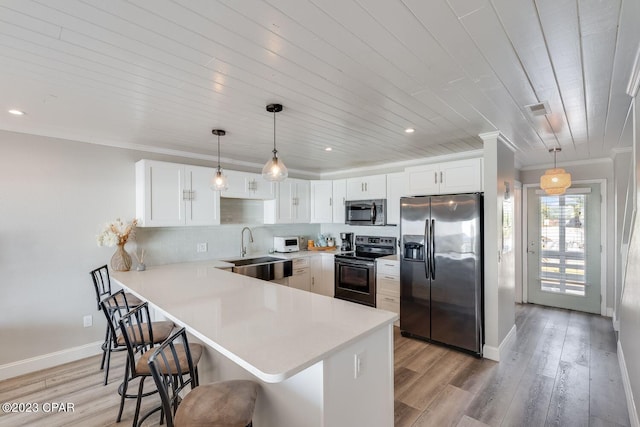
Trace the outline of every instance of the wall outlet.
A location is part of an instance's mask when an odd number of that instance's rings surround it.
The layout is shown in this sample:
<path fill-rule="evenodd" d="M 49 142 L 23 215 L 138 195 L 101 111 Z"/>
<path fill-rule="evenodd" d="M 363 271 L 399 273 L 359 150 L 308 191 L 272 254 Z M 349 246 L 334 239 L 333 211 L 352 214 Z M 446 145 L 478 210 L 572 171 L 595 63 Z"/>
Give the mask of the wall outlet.
<path fill-rule="evenodd" d="M 197 246 L 197 251 L 198 253 L 207 252 L 208 250 L 208 245 L 205 241 L 204 243 L 198 243 Z"/>
<path fill-rule="evenodd" d="M 92 325 L 92 315 L 85 315 L 83 318 L 83 325 L 86 329 L 86 327 L 91 327 Z"/>

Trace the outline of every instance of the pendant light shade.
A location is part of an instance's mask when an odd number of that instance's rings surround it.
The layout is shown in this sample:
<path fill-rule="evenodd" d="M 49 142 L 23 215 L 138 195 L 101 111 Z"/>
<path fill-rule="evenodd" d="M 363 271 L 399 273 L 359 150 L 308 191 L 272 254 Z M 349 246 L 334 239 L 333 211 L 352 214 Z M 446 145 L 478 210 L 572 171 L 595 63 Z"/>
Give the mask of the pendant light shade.
<path fill-rule="evenodd" d="M 273 113 L 274 125 L 274 139 L 273 155 L 271 159 L 267 162 L 263 168 L 262 173 L 263 178 L 268 181 L 282 181 L 288 177 L 288 171 L 284 163 L 278 157 L 278 153 L 276 147 L 276 113 L 282 111 L 283 107 L 281 104 L 271 104 L 266 106 L 266 111 Z"/>
<path fill-rule="evenodd" d="M 559 147 L 550 149 L 549 152 L 554 152 L 554 168 L 546 170 L 544 175 L 540 179 L 540 187 L 549 195 L 561 195 L 565 193 L 567 188 L 571 187 L 571 175 L 561 168 L 556 167 L 556 154 L 562 150 Z"/>
<path fill-rule="evenodd" d="M 223 130 L 215 129 L 211 132 L 217 136 L 217 142 L 218 162 L 217 169 L 215 174 L 211 181 L 210 189 L 217 191 L 222 191 L 227 189 L 227 177 L 223 173 L 222 169 L 220 165 L 220 136 L 223 136 L 227 133 Z"/>

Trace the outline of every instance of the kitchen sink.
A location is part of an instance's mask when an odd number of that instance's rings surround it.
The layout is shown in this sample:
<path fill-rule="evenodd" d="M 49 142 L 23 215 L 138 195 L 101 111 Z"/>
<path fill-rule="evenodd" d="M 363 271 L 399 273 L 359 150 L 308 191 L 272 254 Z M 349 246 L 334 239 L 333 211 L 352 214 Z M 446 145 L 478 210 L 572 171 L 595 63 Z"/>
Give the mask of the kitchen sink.
<path fill-rule="evenodd" d="M 245 258 L 230 260 L 226 260 L 225 262 L 233 263 L 236 267 L 240 266 L 244 266 L 254 264 L 260 264 L 269 263 L 273 262 L 286 261 L 285 259 L 266 256 L 261 257 L 251 258 Z"/>
<path fill-rule="evenodd" d="M 292 275 L 292 260 L 266 256 L 261 257 L 233 259 L 224 261 L 235 264 L 232 268 L 232 272 L 268 281 L 281 279 Z"/>

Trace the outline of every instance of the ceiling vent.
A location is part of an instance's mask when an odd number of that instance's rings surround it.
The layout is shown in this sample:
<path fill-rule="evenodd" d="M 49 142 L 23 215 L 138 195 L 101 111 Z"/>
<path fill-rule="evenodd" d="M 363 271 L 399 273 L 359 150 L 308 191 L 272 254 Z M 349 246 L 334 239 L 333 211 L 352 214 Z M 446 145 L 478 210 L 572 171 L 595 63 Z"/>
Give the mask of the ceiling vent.
<path fill-rule="evenodd" d="M 540 116 L 547 115 L 551 113 L 550 108 L 547 101 L 546 101 L 539 103 L 525 106 L 530 112 L 533 116 Z"/>

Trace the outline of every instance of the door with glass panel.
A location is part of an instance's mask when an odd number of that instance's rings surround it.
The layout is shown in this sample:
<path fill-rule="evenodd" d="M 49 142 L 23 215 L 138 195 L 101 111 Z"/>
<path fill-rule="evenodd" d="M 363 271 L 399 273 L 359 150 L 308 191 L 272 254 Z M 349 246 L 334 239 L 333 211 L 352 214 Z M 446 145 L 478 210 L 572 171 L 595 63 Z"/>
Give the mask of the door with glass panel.
<path fill-rule="evenodd" d="M 559 196 L 550 196 L 538 189 L 530 188 L 527 195 L 528 219 L 527 241 L 528 301 L 537 304 L 600 314 L 601 274 L 601 222 L 600 217 L 601 201 L 599 184 L 586 185 L 572 186 L 570 192 Z"/>

